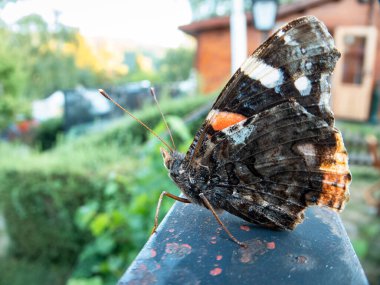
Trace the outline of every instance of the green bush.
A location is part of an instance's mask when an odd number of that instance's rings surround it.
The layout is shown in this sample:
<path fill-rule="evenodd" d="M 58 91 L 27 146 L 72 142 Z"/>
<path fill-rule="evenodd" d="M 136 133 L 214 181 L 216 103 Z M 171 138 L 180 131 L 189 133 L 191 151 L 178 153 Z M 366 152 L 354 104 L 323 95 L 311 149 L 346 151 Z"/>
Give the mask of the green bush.
<path fill-rule="evenodd" d="M 96 143 L 118 143 L 125 147 L 125 143 L 129 143 L 131 140 L 139 143 L 146 140 L 151 134 L 137 122 L 128 116 L 127 115 L 124 119 L 119 121 L 112 126 L 111 126 L 103 133 L 99 136 L 94 137 Z M 174 100 L 165 100 L 160 103 L 162 110 L 166 117 L 173 116 L 183 118 L 189 115 L 193 111 L 210 101 L 210 97 L 206 97 L 198 96 L 200 97 L 181 98 Z M 160 114 L 157 110 L 156 106 L 149 106 L 143 110 L 134 114 L 138 118 L 150 127 L 154 127 L 163 122 Z M 193 134 L 194 133 L 204 118 L 203 116 L 200 120 L 193 122 L 188 126 Z M 174 140 L 178 140 L 182 139 L 177 135 Z"/>
<path fill-rule="evenodd" d="M 34 144 L 41 148 L 41 150 L 45 150 L 50 149 L 55 146 L 56 143 L 59 135 L 63 133 L 63 120 L 60 118 L 56 119 L 51 119 L 41 123 L 37 128 L 35 132 L 36 132 L 34 140 Z"/>
<path fill-rule="evenodd" d="M 89 239 L 89 233 L 80 230 L 73 222 L 77 209 L 91 198 L 99 198 L 99 190 L 88 177 L 57 169 L 55 173 L 42 173 L 38 171 L 11 171 L 3 173 L 2 182 L 2 209 L 7 225 L 7 231 L 11 241 L 10 255 L 32 261 L 39 260 L 44 263 L 67 264 L 74 264 L 83 247 Z M 13 181 L 18 181 L 17 186 Z"/>
<path fill-rule="evenodd" d="M 11 241 L 5 261 L 6 265 L 0 267 L 1 280 L 7 284 L 65 284 L 76 264 L 78 258 L 84 247 L 91 239 L 91 232 L 81 229 L 75 222 L 75 216 L 79 207 L 91 200 L 97 199 L 101 201 L 101 185 L 98 180 L 92 179 L 91 173 L 77 166 L 81 164 L 82 157 L 63 153 L 39 154 L 22 147 L 11 147 L 2 145 L 0 151 L 2 159 L 0 163 L 0 212 L 5 217 L 7 233 Z M 48 283 L 49 280 L 57 280 L 64 277 L 61 283 Z M 66 165 L 69 156 L 73 165 Z M 18 272 L 12 275 L 8 272 Z"/>
<path fill-rule="evenodd" d="M 71 275 L 72 269 L 72 265 L 68 266 L 64 264 L 50 264 L 35 262 L 31 262 L 27 260 L 14 258 L 15 257 L 9 257 L 6 259 L 0 259 L 0 270 L 1 276 L 0 281 L 0 285 L 23 285 L 27 284 L 50 285 L 65 285 L 69 276 Z"/>
<path fill-rule="evenodd" d="M 159 150 L 161 143 L 135 122 L 126 118 L 112 125 L 102 132 L 88 134 L 78 138 L 63 138 L 55 148 L 47 152 L 39 152 L 20 146 L 0 145 L 0 212 L 4 215 L 11 242 L 7 259 L 11 261 L 8 266 L 0 266 L 0 276 L 10 277 L 11 268 L 21 268 L 13 280 L 7 280 L 8 284 L 41 284 L 49 284 L 47 280 L 55 280 L 51 273 L 46 273 L 46 280 L 33 281 L 44 276 L 43 269 L 60 268 L 67 273 L 57 272 L 57 276 L 69 276 L 74 269 L 71 284 L 83 284 L 84 280 L 95 280 L 104 284 L 114 284 L 147 240 L 154 221 L 154 210 L 160 193 L 164 190 L 177 194 L 178 190 L 167 176 Z M 172 128 L 175 137 L 182 150 L 187 149 L 192 137 L 190 133 L 198 127 L 203 118 L 190 124 L 190 130 L 178 116 L 183 116 L 206 102 L 208 98 L 189 98 L 163 104 L 168 121 Z M 160 114 L 152 107 L 137 114 L 140 119 L 152 126 L 161 121 L 154 130 L 160 133 L 165 130 Z M 172 202 L 164 201 L 161 218 Z M 30 278 L 30 269 L 34 272 L 36 277 Z"/>

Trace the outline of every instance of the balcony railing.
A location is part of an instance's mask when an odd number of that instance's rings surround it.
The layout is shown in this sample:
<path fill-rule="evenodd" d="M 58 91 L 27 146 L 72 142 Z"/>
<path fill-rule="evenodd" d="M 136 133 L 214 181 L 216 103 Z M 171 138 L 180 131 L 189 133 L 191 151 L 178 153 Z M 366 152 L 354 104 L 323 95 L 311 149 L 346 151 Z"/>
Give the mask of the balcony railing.
<path fill-rule="evenodd" d="M 157 233 L 152 236 L 120 280 L 118 285 L 137 284 L 275 284 L 305 284 L 309 285 L 318 284 L 352 284 L 359 285 L 368 283 L 363 271 L 338 214 L 327 209 L 317 207 L 313 207 L 307 210 L 305 221 L 292 232 L 270 230 L 255 226 L 227 213 L 221 215 L 222 220 L 231 232 L 240 240 L 248 244 L 248 248 L 242 248 L 232 241 L 220 227 L 208 210 L 191 204 L 183 204 L 176 202 L 159 227 Z"/>

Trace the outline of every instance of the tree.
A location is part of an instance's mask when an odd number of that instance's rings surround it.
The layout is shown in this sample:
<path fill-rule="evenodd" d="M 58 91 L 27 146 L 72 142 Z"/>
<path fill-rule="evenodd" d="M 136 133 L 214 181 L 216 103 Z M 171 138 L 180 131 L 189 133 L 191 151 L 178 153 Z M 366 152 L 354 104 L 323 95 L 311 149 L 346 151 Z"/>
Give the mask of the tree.
<path fill-rule="evenodd" d="M 0 28 L 0 39 L 1 37 L 0 46 L 0 129 L 1 129 L 8 125 L 11 120 L 13 120 L 18 110 L 23 110 L 24 104 L 20 98 L 24 90 L 26 82 L 26 74 L 22 64 L 22 55 L 17 50 L 12 48 L 9 31 L 3 28 Z"/>
<path fill-rule="evenodd" d="M 65 54 L 63 50 L 63 46 L 65 42 L 75 40 L 75 29 L 60 25 L 51 33 L 46 22 L 38 15 L 29 15 L 19 20 L 16 25 L 15 29 L 17 32 L 13 34 L 14 46 L 18 48 L 23 56 L 23 61 L 24 69 L 28 72 L 26 87 L 26 96 L 29 100 L 43 98 L 47 96 L 58 89 L 63 89 L 74 88 L 77 83 L 77 69 L 73 55 Z"/>
<path fill-rule="evenodd" d="M 66 44 L 81 45 L 77 41 L 77 30 L 57 23 L 53 31 L 43 19 L 38 15 L 30 15 L 20 19 L 14 26 L 10 27 L 0 21 L 0 130 L 14 119 L 16 113 L 25 113 L 32 100 L 44 98 L 57 90 L 68 89 L 72 89 L 79 85 L 88 86 L 95 86 L 101 77 L 91 66 L 78 66 L 75 53 L 66 52 L 65 48 Z"/>
<path fill-rule="evenodd" d="M 168 82 L 173 82 L 178 81 L 185 80 L 189 77 L 191 70 L 193 66 L 194 56 L 194 51 L 190 49 L 181 47 L 176 49 L 169 49 L 166 53 L 160 64 L 160 77 L 162 77 L 163 81 Z"/>

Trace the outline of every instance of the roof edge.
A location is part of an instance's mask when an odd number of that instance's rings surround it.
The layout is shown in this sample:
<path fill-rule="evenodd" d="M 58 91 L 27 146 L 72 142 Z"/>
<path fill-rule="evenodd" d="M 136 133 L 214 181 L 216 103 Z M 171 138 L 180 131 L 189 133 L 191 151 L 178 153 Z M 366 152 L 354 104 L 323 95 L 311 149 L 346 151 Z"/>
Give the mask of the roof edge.
<path fill-rule="evenodd" d="M 191 23 L 186 25 L 179 26 L 179 29 L 187 34 L 195 36 L 202 31 L 216 29 L 221 29 L 229 26 L 229 16 L 225 16 L 221 17 L 218 17 L 197 21 Z M 278 19 L 284 18 L 292 14 L 302 13 L 306 10 L 327 4 L 333 2 L 339 2 L 343 0 L 303 0 L 294 3 L 282 5 L 280 6 L 278 11 L 277 18 Z M 252 24 L 252 18 L 253 18 L 251 13 L 247 13 L 247 22 Z"/>

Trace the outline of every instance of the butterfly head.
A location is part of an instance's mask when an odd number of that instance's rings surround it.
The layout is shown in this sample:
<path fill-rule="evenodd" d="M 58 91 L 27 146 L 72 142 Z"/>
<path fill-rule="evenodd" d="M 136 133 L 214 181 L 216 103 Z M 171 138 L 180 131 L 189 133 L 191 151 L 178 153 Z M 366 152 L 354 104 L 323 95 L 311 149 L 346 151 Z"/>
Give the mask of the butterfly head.
<path fill-rule="evenodd" d="M 169 170 L 170 170 L 173 162 L 173 158 L 170 152 L 169 152 L 164 148 L 161 147 L 160 150 L 163 158 L 164 164 L 165 167 Z"/>
<path fill-rule="evenodd" d="M 162 154 L 165 167 L 168 169 L 170 177 L 174 180 L 176 181 L 179 176 L 183 173 L 183 171 L 182 167 L 183 167 L 182 163 L 184 159 L 184 155 L 182 153 L 175 151 L 170 151 L 170 152 L 163 148 L 161 148 L 161 154 Z"/>
<path fill-rule="evenodd" d="M 184 163 L 185 159 L 185 155 L 177 151 L 169 151 L 161 147 L 161 153 L 163 157 L 164 164 L 168 171 L 169 177 L 174 181 L 181 191 L 188 199 L 192 201 L 192 203 L 202 204 L 201 200 L 198 196 L 199 192 L 195 190 L 197 189 L 194 184 L 195 180 L 191 182 L 190 176 L 186 168 L 186 164 Z"/>

